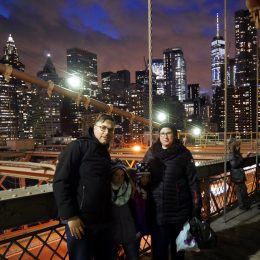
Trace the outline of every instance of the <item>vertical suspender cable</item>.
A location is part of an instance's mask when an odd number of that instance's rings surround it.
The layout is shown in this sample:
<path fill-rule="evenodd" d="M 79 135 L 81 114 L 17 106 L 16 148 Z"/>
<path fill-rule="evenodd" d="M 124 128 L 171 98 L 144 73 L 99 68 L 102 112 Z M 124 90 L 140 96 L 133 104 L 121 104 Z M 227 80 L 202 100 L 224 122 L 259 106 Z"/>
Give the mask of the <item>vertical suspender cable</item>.
<path fill-rule="evenodd" d="M 149 58 L 148 63 L 149 83 L 149 124 L 150 142 L 150 147 L 152 144 L 152 135 L 153 131 L 152 120 L 152 106 L 153 102 L 152 97 L 152 0 L 148 0 L 148 60 Z"/>
<path fill-rule="evenodd" d="M 259 190 L 259 185 L 258 168 L 258 146 L 259 140 L 258 142 L 259 132 L 259 122 L 258 124 L 259 116 L 258 117 L 259 109 L 259 71 L 259 45 L 258 30 L 255 32 L 257 33 L 256 36 L 256 148 L 255 146 L 256 154 L 256 178 L 256 192 L 260 191 Z"/>
<path fill-rule="evenodd" d="M 224 72 L 224 213 L 224 222 L 226 222 L 226 215 L 227 195 L 227 186 L 226 188 L 227 180 L 227 0 L 224 0 L 224 33 L 225 45 L 225 49 Z"/>

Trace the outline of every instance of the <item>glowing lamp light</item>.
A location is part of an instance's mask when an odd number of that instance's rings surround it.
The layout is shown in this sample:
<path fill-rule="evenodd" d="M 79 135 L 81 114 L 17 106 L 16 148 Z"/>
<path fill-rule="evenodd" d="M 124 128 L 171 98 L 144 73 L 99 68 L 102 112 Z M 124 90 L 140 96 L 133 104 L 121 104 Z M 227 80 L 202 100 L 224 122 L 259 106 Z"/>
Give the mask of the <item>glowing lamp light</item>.
<path fill-rule="evenodd" d="M 134 145 L 132 149 L 133 149 L 134 152 L 140 152 L 141 150 L 141 146 L 139 145 Z"/>
<path fill-rule="evenodd" d="M 201 133 L 201 129 L 197 127 L 193 128 L 192 132 L 194 136 L 199 136 Z"/>
<path fill-rule="evenodd" d="M 157 116 L 158 120 L 161 122 L 166 122 L 167 118 L 167 114 L 164 112 L 159 112 Z"/>
<path fill-rule="evenodd" d="M 73 88 L 79 88 L 81 84 L 81 81 L 79 77 L 76 76 L 72 76 L 68 78 L 67 81 L 69 85 Z"/>

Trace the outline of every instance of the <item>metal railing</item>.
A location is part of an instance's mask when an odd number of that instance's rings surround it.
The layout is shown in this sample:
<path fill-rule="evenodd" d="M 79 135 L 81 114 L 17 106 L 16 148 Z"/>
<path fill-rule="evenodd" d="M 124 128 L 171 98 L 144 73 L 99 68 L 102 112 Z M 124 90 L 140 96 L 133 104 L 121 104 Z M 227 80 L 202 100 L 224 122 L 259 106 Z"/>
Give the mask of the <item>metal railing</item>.
<path fill-rule="evenodd" d="M 25 199 L 19 199 L 18 197 L 11 199 L 7 202 L 0 199 L 0 207 L 5 208 L 7 213 L 0 215 L 0 223 L 3 223 L 0 229 L 2 233 L 0 236 L 0 259 L 67 259 L 66 236 L 64 230 L 64 226 L 60 224 L 57 220 L 55 222 L 56 212 L 53 208 L 54 200 L 51 190 L 50 191 L 42 185 L 38 195 L 30 196 Z M 204 219 L 210 219 L 218 216 L 223 213 L 224 201 L 224 185 L 223 162 L 219 161 L 220 162 L 210 163 L 197 167 L 199 177 L 201 181 L 201 189 L 203 201 L 203 205 L 202 214 Z M 245 168 L 247 180 L 246 183 L 249 195 L 252 195 L 256 189 L 256 168 L 254 164 L 254 157 L 251 157 Z M 227 208 L 231 208 L 237 202 L 234 186 L 230 179 L 229 173 L 227 176 Z M 150 252 L 151 248 L 150 237 L 147 236 L 142 239 L 140 251 L 140 255 Z M 119 257 L 123 255 L 123 251 L 119 250 Z M 46 204 L 43 208 L 39 207 L 44 203 Z M 23 214 L 30 209 L 29 214 Z M 127 165 L 134 165 L 132 161 Z M 10 214 L 15 211 L 15 215 Z M 19 224 L 17 221 L 19 216 Z M 47 193 L 42 192 L 43 190 Z"/>

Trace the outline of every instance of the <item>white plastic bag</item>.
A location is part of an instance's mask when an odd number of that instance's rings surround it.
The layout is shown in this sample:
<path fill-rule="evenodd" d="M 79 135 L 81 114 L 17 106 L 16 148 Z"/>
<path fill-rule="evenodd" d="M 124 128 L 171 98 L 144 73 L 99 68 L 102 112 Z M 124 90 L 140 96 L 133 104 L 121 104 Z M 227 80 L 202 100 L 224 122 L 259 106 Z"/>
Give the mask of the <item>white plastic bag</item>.
<path fill-rule="evenodd" d="M 201 250 L 199 249 L 196 241 L 194 237 L 191 235 L 190 230 L 190 225 L 188 221 L 184 224 L 183 228 L 176 239 L 177 252 L 182 250 L 187 251 L 195 251 L 197 252 Z"/>

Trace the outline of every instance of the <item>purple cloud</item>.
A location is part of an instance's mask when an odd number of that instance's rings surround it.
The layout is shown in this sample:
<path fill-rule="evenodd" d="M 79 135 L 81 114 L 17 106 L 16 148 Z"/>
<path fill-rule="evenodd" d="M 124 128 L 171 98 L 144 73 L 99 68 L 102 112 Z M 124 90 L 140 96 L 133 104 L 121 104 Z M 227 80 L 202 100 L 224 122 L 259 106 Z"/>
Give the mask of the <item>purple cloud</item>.
<path fill-rule="evenodd" d="M 147 38 L 147 0 L 102 0 L 98 2 L 93 0 L 65 0 L 51 0 L 39 1 L 29 0 L 9 1 L 3 0 L 0 5 L 0 46 L 4 47 L 9 34 L 13 36 L 21 61 L 26 65 L 26 72 L 34 75 L 44 66 L 46 59 L 46 53 L 51 53 L 53 61 L 59 74 L 63 76 L 66 70 L 66 49 L 74 47 L 82 48 L 97 54 L 98 58 L 98 73 L 126 69 L 130 70 L 133 82 L 135 71 L 144 68 L 143 56 L 148 57 Z M 222 2 L 209 0 L 205 1 L 199 0 L 184 1 L 166 0 L 153 0 L 153 58 L 162 58 L 164 49 L 174 47 L 182 47 L 187 64 L 188 83 L 199 83 L 205 89 L 210 89 L 211 74 L 210 67 L 210 43 L 216 32 L 216 12 L 220 13 L 221 32 L 223 36 L 223 17 L 224 11 Z M 228 5 L 228 42 L 230 42 L 230 53 L 234 56 L 234 12 L 239 9 L 245 9 L 245 1 L 238 0 Z"/>

